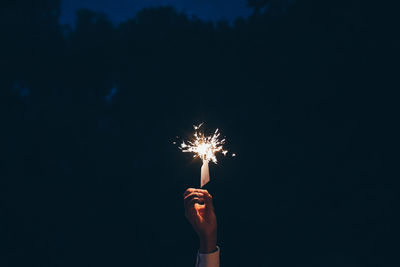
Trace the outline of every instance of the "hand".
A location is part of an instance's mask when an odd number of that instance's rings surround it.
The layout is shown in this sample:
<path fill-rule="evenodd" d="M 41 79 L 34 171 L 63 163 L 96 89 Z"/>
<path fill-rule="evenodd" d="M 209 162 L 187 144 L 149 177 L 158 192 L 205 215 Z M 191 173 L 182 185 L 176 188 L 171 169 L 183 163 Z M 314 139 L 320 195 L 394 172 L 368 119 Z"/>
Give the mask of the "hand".
<path fill-rule="evenodd" d="M 210 253 L 216 250 L 217 234 L 217 222 L 212 201 L 212 197 L 207 190 L 190 188 L 185 191 L 184 195 L 184 199 L 185 215 L 188 220 L 196 232 L 199 238 L 200 242 L 200 246 L 199 253 Z"/>

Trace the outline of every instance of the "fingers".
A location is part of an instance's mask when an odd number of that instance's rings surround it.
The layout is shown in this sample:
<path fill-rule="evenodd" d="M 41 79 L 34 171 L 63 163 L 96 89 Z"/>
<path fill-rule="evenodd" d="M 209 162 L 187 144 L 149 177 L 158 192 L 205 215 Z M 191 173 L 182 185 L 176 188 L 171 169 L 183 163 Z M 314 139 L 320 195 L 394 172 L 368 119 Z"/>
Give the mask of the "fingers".
<path fill-rule="evenodd" d="M 202 197 L 192 196 L 194 197 L 189 197 L 187 201 L 185 201 L 185 208 L 186 210 L 190 210 L 190 209 L 194 208 L 195 203 L 196 204 L 200 204 L 204 203 L 204 198 Z"/>
<path fill-rule="evenodd" d="M 188 219 L 195 219 L 197 215 L 197 211 L 195 207 L 195 204 L 200 204 L 204 203 L 204 198 L 202 194 L 200 193 L 194 192 L 189 194 L 185 197 L 184 202 L 185 214 Z"/>
<path fill-rule="evenodd" d="M 184 197 L 191 193 L 195 192 L 199 189 L 191 188 L 189 188 L 184 192 L 183 197 Z"/>
<path fill-rule="evenodd" d="M 207 194 L 212 198 L 208 191 L 203 189 L 189 188 L 184 192 L 183 197 L 184 197 L 191 193 L 195 192 Z"/>
<path fill-rule="evenodd" d="M 204 194 L 199 192 L 194 192 L 187 194 L 184 198 L 184 204 L 185 208 L 189 208 L 190 206 L 195 204 L 196 203 L 200 203 L 204 202 Z"/>
<path fill-rule="evenodd" d="M 213 208 L 212 196 L 211 195 L 207 190 L 200 189 L 188 188 L 183 195 L 184 197 L 185 208 L 187 208 L 191 205 L 193 205 L 196 203 L 203 204 L 203 202 L 206 206 L 206 208 Z"/>

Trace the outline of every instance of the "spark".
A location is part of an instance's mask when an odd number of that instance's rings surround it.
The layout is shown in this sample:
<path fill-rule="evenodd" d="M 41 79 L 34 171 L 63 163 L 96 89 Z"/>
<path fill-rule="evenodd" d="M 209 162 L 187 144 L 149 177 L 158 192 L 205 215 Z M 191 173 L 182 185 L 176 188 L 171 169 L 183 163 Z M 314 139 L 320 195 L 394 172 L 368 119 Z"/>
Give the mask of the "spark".
<path fill-rule="evenodd" d="M 192 126 L 195 130 L 193 140 L 187 141 L 183 141 L 179 147 L 183 152 L 189 152 L 194 153 L 194 158 L 200 158 L 206 162 L 213 161 L 216 165 L 217 163 L 216 153 L 221 152 L 224 156 L 229 152 L 223 149 L 223 145 L 225 144 L 225 139 L 219 139 L 220 135 L 219 131 L 220 130 L 216 129 L 213 135 L 207 136 L 203 134 L 205 133 L 200 132 L 200 129 L 203 124 L 202 122 L 201 124 Z"/>
<path fill-rule="evenodd" d="M 195 130 L 197 130 L 205 123 L 200 123 L 198 126 L 194 125 L 193 126 Z"/>

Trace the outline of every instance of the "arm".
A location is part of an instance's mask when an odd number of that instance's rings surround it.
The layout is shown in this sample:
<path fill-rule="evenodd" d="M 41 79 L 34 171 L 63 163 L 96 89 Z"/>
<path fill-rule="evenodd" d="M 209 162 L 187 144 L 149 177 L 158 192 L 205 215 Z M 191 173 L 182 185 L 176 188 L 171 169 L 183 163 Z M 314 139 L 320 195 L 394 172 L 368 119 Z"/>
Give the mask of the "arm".
<path fill-rule="evenodd" d="M 212 197 L 207 190 L 189 188 L 185 191 L 184 196 L 185 215 L 198 235 L 200 243 L 196 266 L 199 267 L 219 267 L 219 249 L 217 246 L 217 222 L 212 201 Z"/>

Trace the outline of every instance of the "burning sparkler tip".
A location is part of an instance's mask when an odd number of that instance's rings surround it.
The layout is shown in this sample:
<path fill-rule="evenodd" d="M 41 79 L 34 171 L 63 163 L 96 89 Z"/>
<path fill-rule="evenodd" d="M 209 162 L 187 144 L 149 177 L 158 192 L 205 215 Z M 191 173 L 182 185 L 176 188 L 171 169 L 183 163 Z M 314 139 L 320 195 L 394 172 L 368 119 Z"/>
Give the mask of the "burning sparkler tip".
<path fill-rule="evenodd" d="M 194 153 L 193 158 L 200 158 L 203 163 L 201 170 L 201 188 L 210 180 L 209 175 L 208 163 L 211 161 L 215 164 L 217 164 L 217 160 L 216 156 L 217 152 L 222 153 L 225 157 L 228 153 L 228 150 L 224 150 L 223 146 L 225 143 L 225 136 L 221 141 L 219 138 L 220 134 L 219 129 L 215 130 L 213 135 L 208 136 L 199 130 L 203 123 L 198 124 L 200 125 L 192 125 L 195 130 L 192 140 L 183 141 L 179 147 L 182 152 L 189 152 Z M 235 157 L 236 155 L 234 152 L 231 157 Z M 176 144 L 176 142 L 173 143 Z"/>
<path fill-rule="evenodd" d="M 198 157 L 202 159 L 205 163 L 211 161 L 216 164 L 217 162 L 216 153 L 219 152 L 223 153 L 223 155 L 226 155 L 228 151 L 223 150 L 223 146 L 225 143 L 225 139 L 219 140 L 220 133 L 219 133 L 217 128 L 212 136 L 205 136 L 203 132 L 197 130 L 204 124 L 202 123 L 197 126 L 193 125 L 195 131 L 193 135 L 194 139 L 191 141 L 187 141 L 187 144 L 183 141 L 179 148 L 184 152 L 190 152 L 195 153 L 194 158 Z"/>

